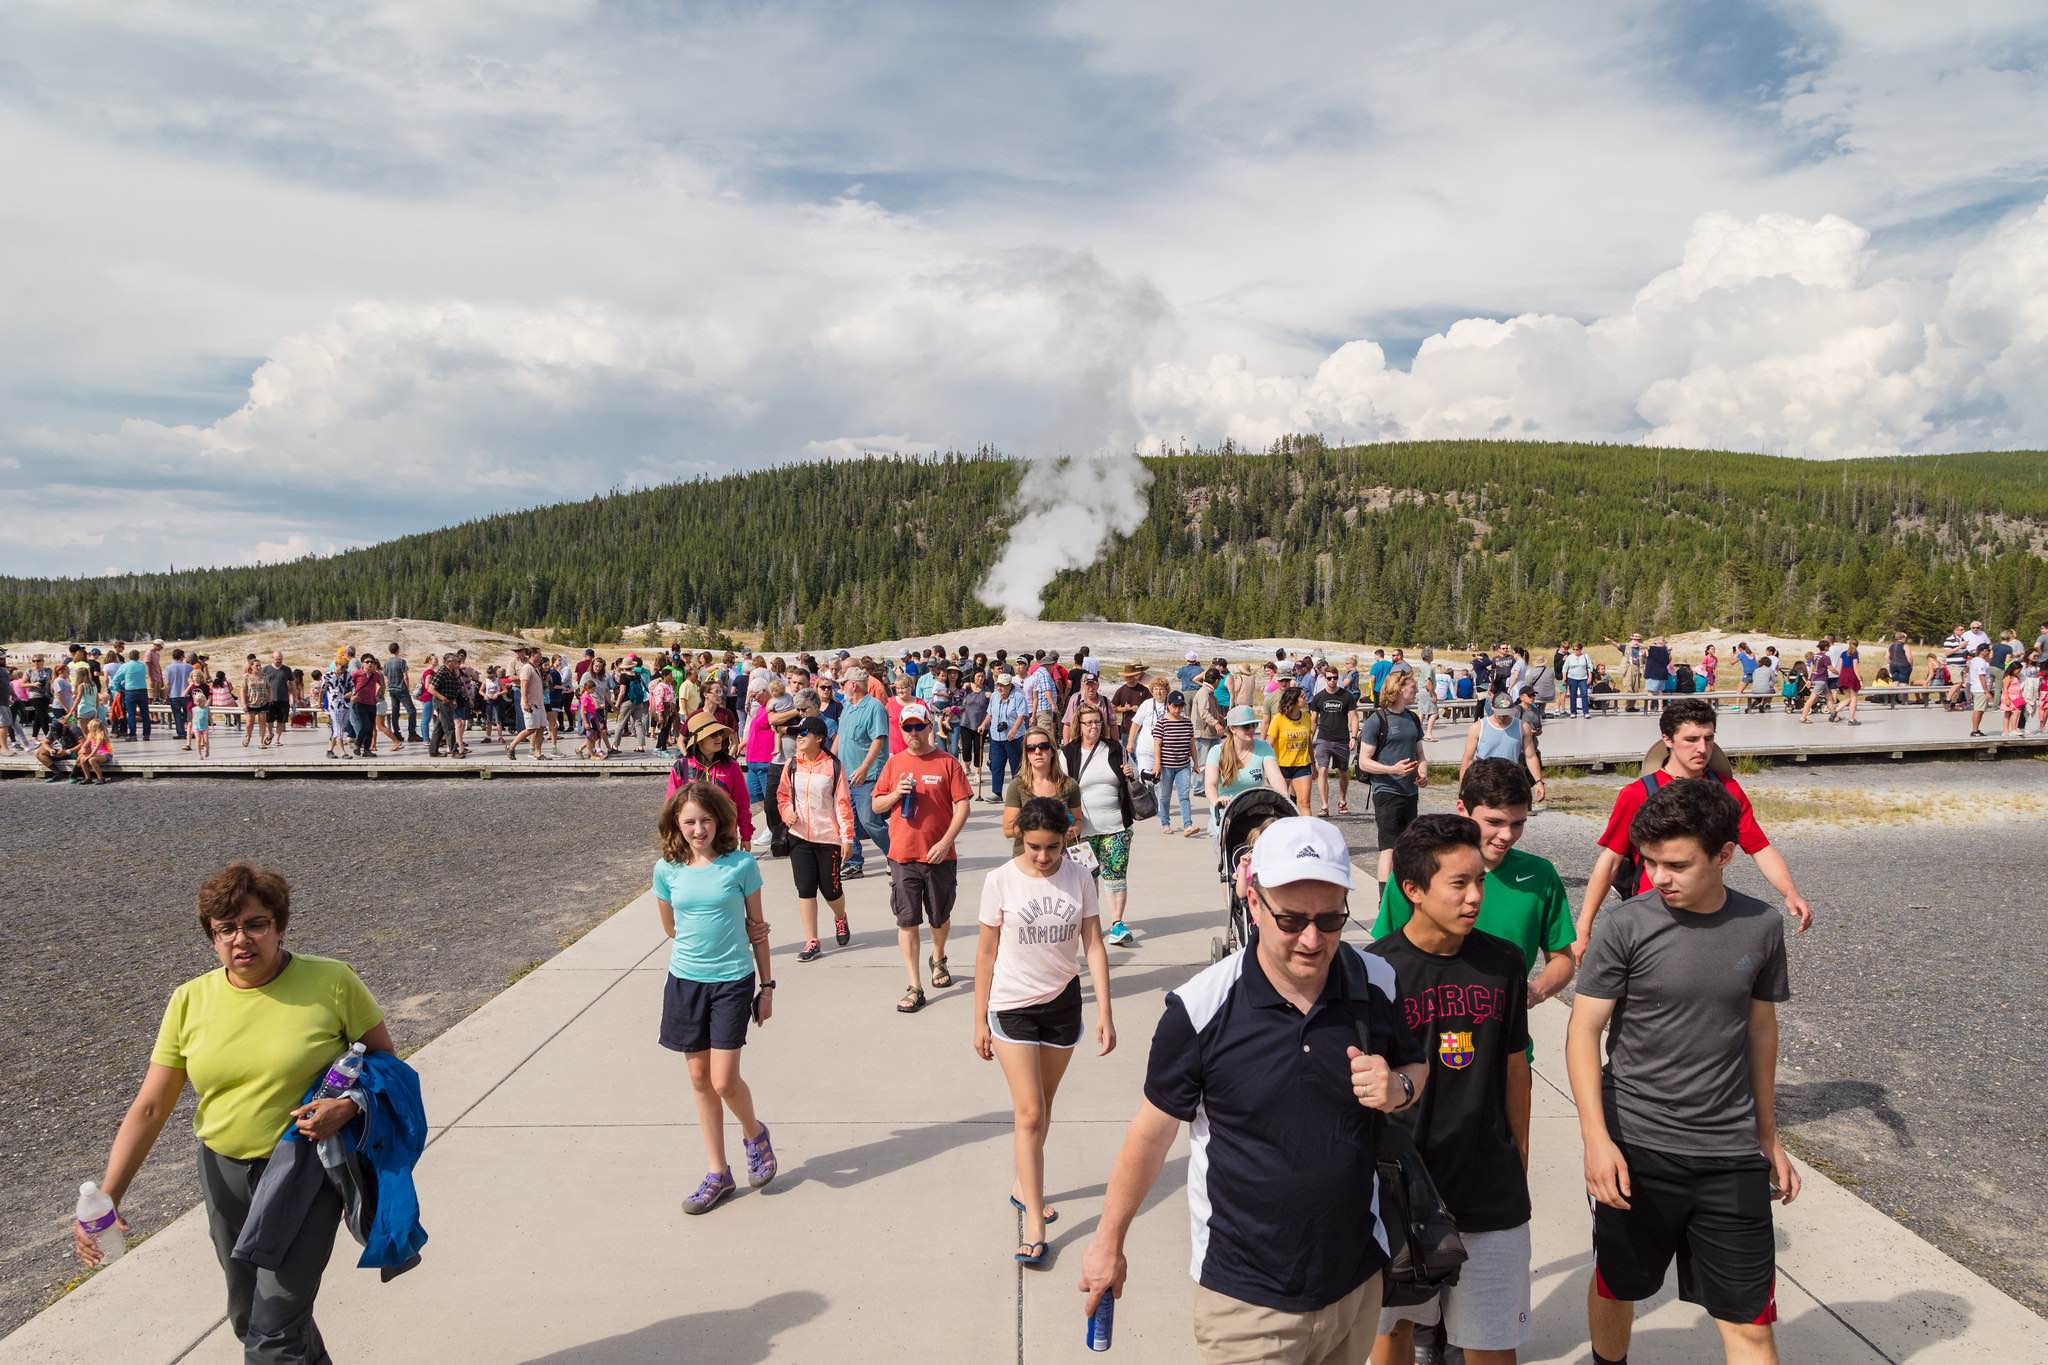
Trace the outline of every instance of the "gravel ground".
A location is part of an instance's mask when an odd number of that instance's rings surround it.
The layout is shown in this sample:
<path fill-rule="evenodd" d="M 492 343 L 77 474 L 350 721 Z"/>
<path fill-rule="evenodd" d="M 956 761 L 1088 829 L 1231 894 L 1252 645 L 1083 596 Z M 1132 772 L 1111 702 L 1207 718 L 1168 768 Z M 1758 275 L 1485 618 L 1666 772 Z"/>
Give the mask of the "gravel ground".
<path fill-rule="evenodd" d="M 1781 1010 L 1780 1114 L 1788 1144 L 1811 1163 L 2038 1312 L 2048 1313 L 2048 1257 L 2038 1233 L 2048 1222 L 2048 1125 L 2040 1097 L 2048 1093 L 2048 929 L 2037 898 L 2048 819 L 1980 819 L 1972 808 L 2014 791 L 2048 795 L 2048 763 L 2021 761 L 1830 766 L 1814 773 L 1779 768 L 1741 779 L 1748 791 L 1788 796 L 1841 790 L 1942 798 L 1936 818 L 1901 824 L 1834 825 L 1803 819 L 1768 828 L 1817 913 L 1814 929 L 1790 940 L 1793 1000 Z M 1522 846 L 1557 863 L 1576 906 L 1595 857 L 1601 820 L 1545 812 L 1533 819 Z M 1370 821 L 1343 820 L 1354 854 L 1370 859 L 1378 846 Z M 1753 894 L 1776 901 L 1748 858 L 1739 858 L 1731 883 Z M 1449 810 L 1452 793 L 1436 787 L 1424 793 L 1423 810 Z"/>
<path fill-rule="evenodd" d="M 380 1000 L 401 1049 L 425 1043 L 505 988 L 515 971 L 551 955 L 645 886 L 653 853 L 652 820 L 661 789 L 656 779 L 588 778 L 571 783 L 421 782 L 115 783 L 99 790 L 21 781 L 0 782 L 0 830 L 12 896 L 0 912 L 0 1015 L 16 1038 L 0 1068 L 0 1335 L 17 1326 L 72 1276 L 68 1223 L 78 1181 L 100 1175 L 112 1136 L 141 1076 L 169 991 L 214 963 L 194 920 L 194 893 L 206 876 L 236 856 L 281 869 L 294 885 L 293 947 L 350 961 Z M 198 1201 L 188 1094 L 133 1188 L 124 1212 L 139 1235 L 155 1230 Z"/>

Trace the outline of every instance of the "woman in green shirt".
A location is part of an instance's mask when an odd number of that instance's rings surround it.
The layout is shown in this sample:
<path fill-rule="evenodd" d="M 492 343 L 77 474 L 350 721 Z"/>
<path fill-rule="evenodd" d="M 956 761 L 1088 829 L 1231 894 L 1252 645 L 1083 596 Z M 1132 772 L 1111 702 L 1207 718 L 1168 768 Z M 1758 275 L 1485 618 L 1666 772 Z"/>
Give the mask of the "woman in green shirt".
<path fill-rule="evenodd" d="M 100 1187 L 117 1207 L 160 1134 L 189 1079 L 199 1098 L 194 1117 L 200 1174 L 212 1239 L 228 1282 L 228 1318 L 250 1361 L 323 1360 L 327 1355 L 311 1313 L 342 1213 L 339 1196 L 324 1182 L 284 1263 L 273 1271 L 231 1257 L 268 1157 L 288 1126 L 315 1141 L 338 1133 L 358 1111 L 348 1097 L 299 1103 L 307 1088 L 354 1042 L 374 1052 L 395 1050 L 378 1006 L 354 970 L 339 961 L 288 952 L 283 942 L 290 917 L 290 889 L 281 875 L 237 862 L 210 878 L 198 892 L 198 917 L 221 966 L 176 988 L 167 1006 L 144 1080 L 116 1135 Z M 77 1252 L 90 1265 L 100 1258 L 94 1242 L 80 1230 L 75 1233 Z"/>

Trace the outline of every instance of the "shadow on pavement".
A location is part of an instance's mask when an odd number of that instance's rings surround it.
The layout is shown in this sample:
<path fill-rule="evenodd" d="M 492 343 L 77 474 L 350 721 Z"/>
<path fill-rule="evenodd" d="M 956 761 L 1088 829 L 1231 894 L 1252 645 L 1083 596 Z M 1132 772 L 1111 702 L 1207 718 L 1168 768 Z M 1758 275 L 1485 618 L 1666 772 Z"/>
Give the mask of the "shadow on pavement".
<path fill-rule="evenodd" d="M 1781 1084 L 1777 1088 L 1777 1100 L 1782 1122 L 1794 1123 L 1818 1120 L 1848 1110 L 1866 1110 L 1892 1133 L 1901 1149 L 1916 1146 L 1905 1117 L 1892 1104 L 1887 1086 L 1871 1081 L 1845 1079 L 1825 1082 Z"/>
<path fill-rule="evenodd" d="M 1014 1120 L 1012 1110 L 1005 1109 L 950 1122 L 899 1127 L 875 1141 L 809 1157 L 802 1166 L 784 1174 L 775 1187 L 778 1194 L 808 1180 L 836 1189 L 848 1188 L 919 1163 L 954 1148 L 998 1137 L 1009 1138 Z"/>
<path fill-rule="evenodd" d="M 635 1365 L 684 1360 L 714 1360 L 726 1365 L 749 1365 L 769 1359 L 776 1335 L 817 1317 L 830 1305 L 823 1295 L 810 1291 L 791 1291 L 773 1295 L 747 1307 L 682 1315 L 629 1332 L 528 1359 L 527 1365 Z"/>

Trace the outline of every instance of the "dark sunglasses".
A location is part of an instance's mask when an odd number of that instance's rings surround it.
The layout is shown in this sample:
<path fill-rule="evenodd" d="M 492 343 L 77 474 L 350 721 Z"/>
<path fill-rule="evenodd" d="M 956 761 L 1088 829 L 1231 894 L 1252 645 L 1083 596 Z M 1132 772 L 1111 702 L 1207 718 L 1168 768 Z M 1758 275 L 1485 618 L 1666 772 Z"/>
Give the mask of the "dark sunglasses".
<path fill-rule="evenodd" d="M 1043 743 L 1025 745 L 1023 750 L 1027 753 L 1049 752 L 1052 746 Z"/>
<path fill-rule="evenodd" d="M 929 728 L 926 724 L 919 722 L 911 722 L 900 725 L 901 730 L 906 734 L 923 732 Z"/>
<path fill-rule="evenodd" d="M 1302 933 L 1311 922 L 1321 934 L 1338 934 L 1348 921 L 1348 911 L 1340 911 L 1312 916 L 1275 910 L 1268 906 L 1267 913 L 1277 931 L 1290 936 Z"/>

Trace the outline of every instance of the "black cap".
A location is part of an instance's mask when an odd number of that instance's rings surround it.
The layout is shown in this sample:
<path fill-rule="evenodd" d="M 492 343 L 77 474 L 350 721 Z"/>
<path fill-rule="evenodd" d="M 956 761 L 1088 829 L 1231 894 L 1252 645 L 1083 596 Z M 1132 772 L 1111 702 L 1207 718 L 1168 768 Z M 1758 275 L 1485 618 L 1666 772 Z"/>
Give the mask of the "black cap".
<path fill-rule="evenodd" d="M 795 724 L 792 728 L 797 735 L 810 735 L 822 739 L 827 738 L 828 728 L 824 720 L 817 716 L 807 716 Z"/>

